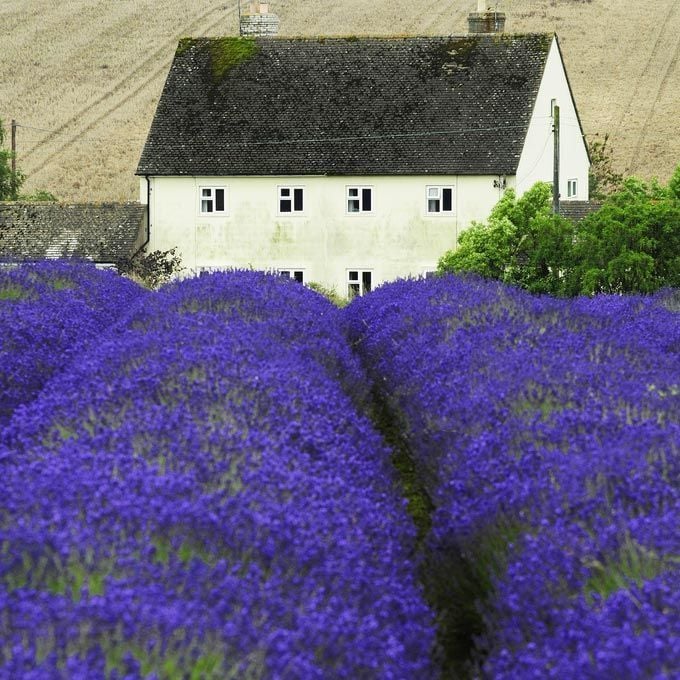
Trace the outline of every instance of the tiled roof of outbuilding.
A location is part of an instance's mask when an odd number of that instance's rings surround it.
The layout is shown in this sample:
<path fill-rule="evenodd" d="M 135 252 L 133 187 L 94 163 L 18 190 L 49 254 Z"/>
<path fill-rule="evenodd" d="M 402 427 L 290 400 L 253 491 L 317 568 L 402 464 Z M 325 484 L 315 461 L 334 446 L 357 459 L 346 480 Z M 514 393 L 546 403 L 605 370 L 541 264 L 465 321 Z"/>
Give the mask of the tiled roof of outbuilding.
<path fill-rule="evenodd" d="M 599 210 L 602 205 L 602 202 L 588 201 L 578 201 L 566 200 L 559 203 L 559 211 L 562 216 L 571 220 L 574 222 L 578 222 L 591 213 Z"/>
<path fill-rule="evenodd" d="M 457 37 L 290 39 L 205 38 L 180 41 L 136 172 L 141 175 L 284 175 L 327 174 L 334 175 L 431 174 L 513 174 L 516 170 L 553 35 L 511 35 Z"/>
<path fill-rule="evenodd" d="M 88 259 L 97 262 L 112 262 L 132 256 L 144 243 L 146 206 L 137 203 L 103 204 L 19 203 L 0 203 L 0 258 L 7 260 L 35 260 L 68 257 Z"/>

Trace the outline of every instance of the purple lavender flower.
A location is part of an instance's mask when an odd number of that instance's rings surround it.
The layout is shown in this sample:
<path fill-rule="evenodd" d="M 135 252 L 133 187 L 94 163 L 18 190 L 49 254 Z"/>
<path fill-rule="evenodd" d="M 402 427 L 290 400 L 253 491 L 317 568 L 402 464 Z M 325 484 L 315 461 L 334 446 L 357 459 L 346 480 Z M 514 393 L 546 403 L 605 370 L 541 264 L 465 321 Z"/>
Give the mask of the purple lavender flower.
<path fill-rule="evenodd" d="M 416 578 L 415 531 L 401 500 L 387 449 L 369 421 L 355 409 L 367 393 L 360 366 L 342 336 L 338 312 L 314 292 L 257 273 L 237 272 L 178 283 L 159 291 L 49 380 L 35 401 L 16 411 L 3 436 L 0 470 L 7 491 L 0 505 L 0 627 L 4 644 L 0 656 L 0 677 L 15 671 L 117 677 L 275 677 L 288 678 L 369 677 L 381 678 L 432 677 L 433 618 Z M 352 384 L 362 392 L 348 396 Z"/>

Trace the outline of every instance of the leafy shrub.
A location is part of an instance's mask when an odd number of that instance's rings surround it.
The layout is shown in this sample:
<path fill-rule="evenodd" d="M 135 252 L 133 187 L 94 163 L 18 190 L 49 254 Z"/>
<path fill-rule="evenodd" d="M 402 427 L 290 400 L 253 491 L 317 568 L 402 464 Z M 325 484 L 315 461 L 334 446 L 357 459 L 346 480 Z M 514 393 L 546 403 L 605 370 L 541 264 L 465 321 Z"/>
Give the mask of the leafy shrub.
<path fill-rule="evenodd" d="M 116 267 L 119 273 L 127 276 L 149 288 L 155 289 L 171 280 L 182 271 L 181 258 L 176 252 L 176 247 L 167 251 L 140 252 L 129 258 L 118 261 Z"/>
<path fill-rule="evenodd" d="M 460 234 L 458 248 L 444 254 L 437 265 L 440 273 L 471 273 L 519 286 L 533 293 L 547 293 L 569 297 L 602 293 L 652 293 L 663 287 L 680 287 L 680 166 L 666 186 L 631 178 L 621 181 L 599 209 L 575 224 L 551 213 L 550 186 L 538 183 L 519 198 L 510 188 L 493 209 L 487 223 L 475 223 Z"/>

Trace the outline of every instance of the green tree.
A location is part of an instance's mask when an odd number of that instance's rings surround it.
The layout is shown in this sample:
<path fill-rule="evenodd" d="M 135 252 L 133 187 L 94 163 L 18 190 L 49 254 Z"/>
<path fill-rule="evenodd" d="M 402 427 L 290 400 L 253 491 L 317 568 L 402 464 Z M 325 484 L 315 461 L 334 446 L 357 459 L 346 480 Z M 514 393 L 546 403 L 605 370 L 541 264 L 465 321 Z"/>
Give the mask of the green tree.
<path fill-rule="evenodd" d="M 613 170 L 613 156 L 611 146 L 609 146 L 609 135 L 605 134 L 602 141 L 598 139 L 588 143 L 588 147 L 591 163 L 589 174 L 589 195 L 591 200 L 599 201 L 604 200 L 610 195 L 621 188 L 624 178 L 622 174 Z"/>
<path fill-rule="evenodd" d="M 569 294 L 652 292 L 662 287 L 680 287 L 680 165 L 666 187 L 655 181 L 648 183 L 636 178 L 627 178 L 619 190 L 610 196 L 598 211 L 589 215 L 576 226 L 573 265 L 567 277 L 565 290 Z"/>
<path fill-rule="evenodd" d="M 458 240 L 458 248 L 444 254 L 438 264 L 438 272 L 473 272 L 485 277 L 520 286 L 532 292 L 560 294 L 563 290 L 565 272 L 571 264 L 571 247 L 574 229 L 572 223 L 558 215 L 552 214 L 552 193 L 550 184 L 538 183 L 518 198 L 513 189 L 508 189 L 493 209 L 486 224 L 474 222 L 470 228 L 462 232 Z"/>
<path fill-rule="evenodd" d="M 23 174 L 18 170 L 12 172 L 12 153 L 4 148 L 5 135 L 3 122 L 0 118 L 0 201 L 13 201 L 19 199 L 19 192 L 25 178 Z"/>

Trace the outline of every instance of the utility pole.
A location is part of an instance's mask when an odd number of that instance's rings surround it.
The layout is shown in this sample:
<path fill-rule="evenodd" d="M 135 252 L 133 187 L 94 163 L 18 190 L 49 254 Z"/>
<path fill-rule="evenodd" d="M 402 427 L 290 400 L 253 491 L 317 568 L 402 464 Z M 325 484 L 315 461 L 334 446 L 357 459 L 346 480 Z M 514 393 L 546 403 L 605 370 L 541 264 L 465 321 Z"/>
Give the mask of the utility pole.
<path fill-rule="evenodd" d="M 15 177 L 16 175 L 16 132 L 17 124 L 16 120 L 12 119 L 11 122 L 11 162 L 12 176 Z"/>
<path fill-rule="evenodd" d="M 560 155 L 560 111 L 559 106 L 555 103 L 553 110 L 553 126 L 554 148 L 553 179 L 553 213 L 559 213 L 560 204 L 559 183 Z"/>

